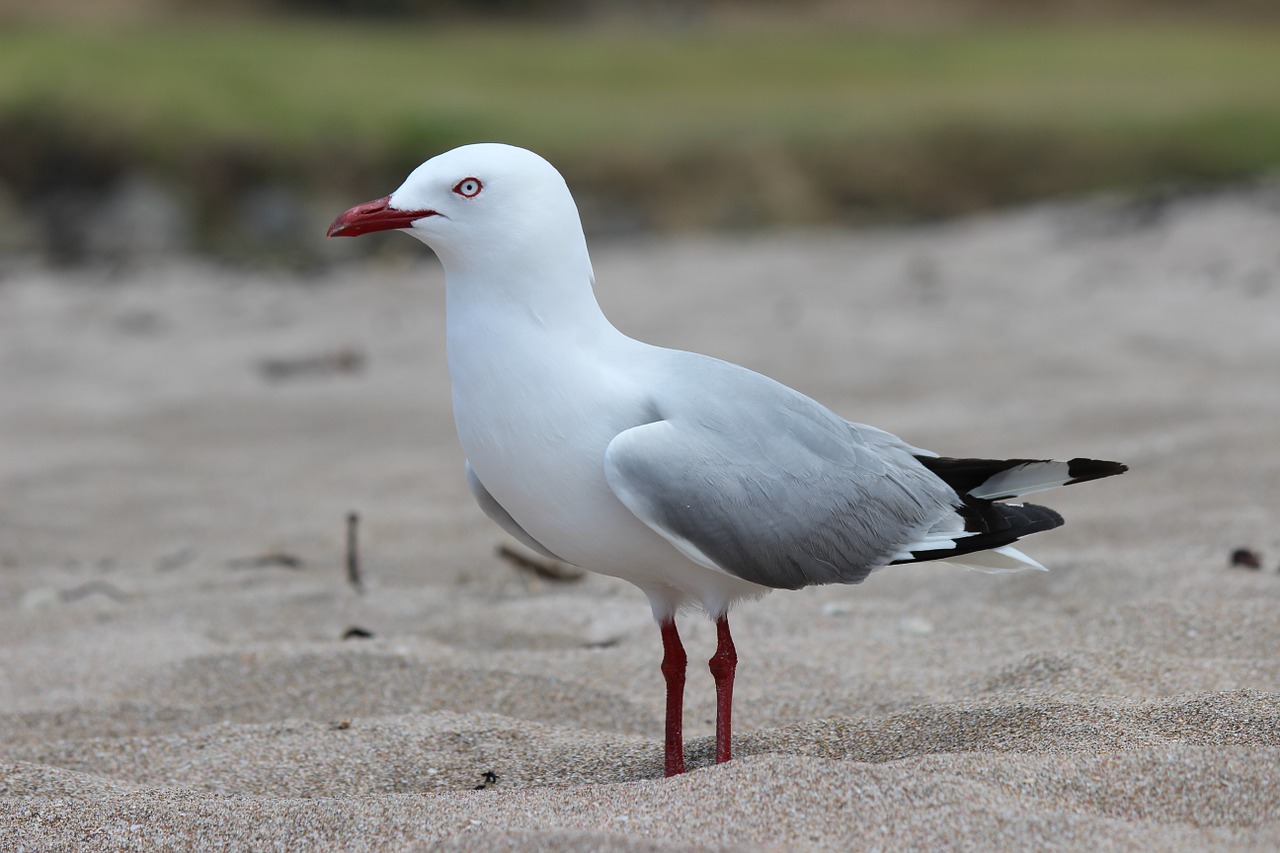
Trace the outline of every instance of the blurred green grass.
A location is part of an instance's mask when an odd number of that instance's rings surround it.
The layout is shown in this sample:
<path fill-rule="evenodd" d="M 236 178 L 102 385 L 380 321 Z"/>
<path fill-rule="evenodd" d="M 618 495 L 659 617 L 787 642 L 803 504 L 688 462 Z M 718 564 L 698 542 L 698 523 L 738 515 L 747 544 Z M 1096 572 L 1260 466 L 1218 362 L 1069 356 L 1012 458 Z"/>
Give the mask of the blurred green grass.
<path fill-rule="evenodd" d="M 181 177 L 228 150 L 292 181 L 380 191 L 423 159 L 447 147 L 481 138 L 508 141 L 540 150 L 585 185 L 670 211 L 675 224 L 831 219 L 849 212 L 930 217 L 1055 194 L 1169 181 L 1215 181 L 1246 177 L 1280 165 L 1280 29 L 1185 25 L 1041 25 L 882 32 L 803 29 L 643 31 L 258 21 L 84 28 L 13 26 L 0 33 L 0 122 L 7 137 L 30 124 L 62 139 L 57 145 L 98 146 L 129 166 Z M 21 185 L 21 163 L 0 168 Z M 706 192 L 723 193 L 729 202 L 705 202 Z"/>

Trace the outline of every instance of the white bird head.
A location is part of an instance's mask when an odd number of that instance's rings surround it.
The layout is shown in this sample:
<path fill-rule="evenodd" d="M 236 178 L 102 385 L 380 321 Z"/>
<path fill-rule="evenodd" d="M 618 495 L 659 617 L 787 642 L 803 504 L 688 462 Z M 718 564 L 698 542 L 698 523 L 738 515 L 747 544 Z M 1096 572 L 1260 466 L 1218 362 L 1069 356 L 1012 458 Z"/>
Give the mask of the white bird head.
<path fill-rule="evenodd" d="M 578 211 L 562 175 L 545 159 L 525 149 L 493 142 L 461 146 L 422 163 L 391 195 L 353 207 L 334 219 L 327 236 L 354 236 L 383 230 L 403 230 L 430 246 L 445 264 L 446 272 L 470 270 L 497 262 L 509 271 L 555 258 L 563 261 L 566 253 L 585 258 L 585 243 Z"/>

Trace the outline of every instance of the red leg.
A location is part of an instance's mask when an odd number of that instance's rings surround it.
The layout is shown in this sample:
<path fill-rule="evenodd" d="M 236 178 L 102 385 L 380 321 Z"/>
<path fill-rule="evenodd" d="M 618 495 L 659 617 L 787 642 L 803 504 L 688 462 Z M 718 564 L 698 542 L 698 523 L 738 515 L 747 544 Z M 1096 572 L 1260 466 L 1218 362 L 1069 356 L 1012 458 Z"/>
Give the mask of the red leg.
<path fill-rule="evenodd" d="M 717 704 L 716 741 L 716 764 L 731 760 L 731 727 L 732 693 L 737 657 L 726 616 L 721 616 L 716 622 L 718 638 L 716 651 L 709 661 L 709 667 L 715 681 Z"/>
<path fill-rule="evenodd" d="M 683 698 L 687 657 L 677 631 L 674 618 L 660 622 L 664 651 L 661 669 L 666 681 L 665 758 L 665 776 L 669 777 L 683 773 L 685 769 L 682 736 Z"/>

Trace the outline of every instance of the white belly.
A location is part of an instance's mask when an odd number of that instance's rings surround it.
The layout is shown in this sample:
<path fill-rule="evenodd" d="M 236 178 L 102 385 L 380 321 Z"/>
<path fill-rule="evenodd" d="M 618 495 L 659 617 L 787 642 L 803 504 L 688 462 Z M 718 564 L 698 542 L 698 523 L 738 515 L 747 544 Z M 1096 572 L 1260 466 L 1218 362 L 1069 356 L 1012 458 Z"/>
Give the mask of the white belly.
<path fill-rule="evenodd" d="M 455 420 L 460 442 L 477 477 L 500 504 L 534 538 L 560 557 L 589 569 L 640 581 L 649 563 L 685 562 L 679 553 L 637 519 L 619 502 L 605 482 L 603 460 L 607 445 L 619 432 L 644 422 L 644 401 L 629 384 L 600 364 L 542 347 L 523 348 L 523 358 L 504 359 L 490 347 L 483 352 L 449 349 Z"/>
<path fill-rule="evenodd" d="M 724 572 L 694 563 L 624 506 L 606 482 L 604 459 L 609 443 L 622 431 L 653 421 L 655 413 L 645 388 L 661 387 L 665 377 L 645 374 L 637 365 L 659 370 L 666 360 L 654 357 L 655 348 L 629 339 L 606 325 L 603 334 L 615 335 L 606 345 L 565 339 L 528 322 L 499 317 L 491 304 L 478 313 L 451 304 L 447 332 L 454 413 L 459 438 L 473 471 L 488 492 L 525 531 L 549 551 L 585 569 L 625 579 L 644 589 L 658 617 L 692 601 L 718 616 L 736 599 L 761 595 L 768 590 Z"/>
<path fill-rule="evenodd" d="M 628 580 L 645 590 L 657 609 L 670 608 L 692 601 L 721 612 L 734 598 L 759 595 L 766 590 L 728 574 L 693 563 L 622 504 L 605 480 L 604 456 L 608 445 L 620 432 L 652 420 L 652 408 L 629 374 L 548 346 L 523 348 L 524 358 L 507 361 L 510 369 L 492 369 L 494 350 L 459 352 L 451 343 L 450 362 L 455 420 L 460 441 L 476 477 L 520 526 L 549 551 L 583 568 Z"/>

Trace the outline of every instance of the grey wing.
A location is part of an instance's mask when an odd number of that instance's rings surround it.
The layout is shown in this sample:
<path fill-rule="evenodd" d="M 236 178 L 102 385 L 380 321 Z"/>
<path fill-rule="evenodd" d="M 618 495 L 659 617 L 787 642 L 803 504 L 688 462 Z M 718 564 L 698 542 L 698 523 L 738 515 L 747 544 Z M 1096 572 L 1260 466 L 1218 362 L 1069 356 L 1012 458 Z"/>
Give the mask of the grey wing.
<path fill-rule="evenodd" d="M 897 436 L 875 427 L 865 424 L 854 422 L 847 422 L 852 429 L 866 440 L 876 442 L 888 447 L 903 451 L 915 457 L 940 457 L 937 452 L 911 445 Z"/>
<path fill-rule="evenodd" d="M 465 465 L 467 483 L 477 503 L 487 516 L 523 544 L 544 556 L 563 562 L 568 562 L 551 552 L 525 531 L 491 494 L 486 489 L 474 472 L 468 460 Z"/>
<path fill-rule="evenodd" d="M 766 586 L 792 589 L 814 584 L 860 582 L 874 569 L 890 563 L 910 544 L 960 525 L 954 509 L 960 500 L 952 489 L 919 464 L 908 445 L 888 433 L 844 421 L 808 398 L 780 386 L 748 406 L 735 399 L 706 402 L 695 416 L 671 416 L 621 432 L 608 446 L 605 460 L 607 481 L 620 500 L 639 518 L 694 561 Z"/>

